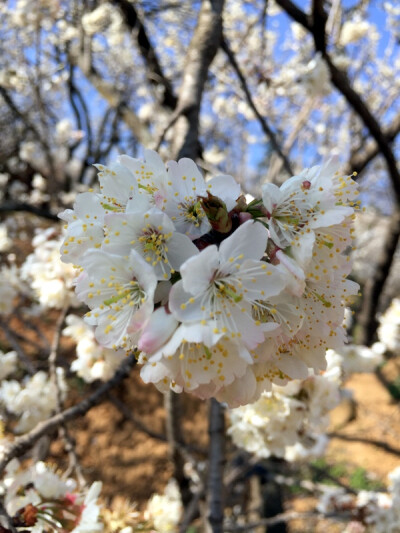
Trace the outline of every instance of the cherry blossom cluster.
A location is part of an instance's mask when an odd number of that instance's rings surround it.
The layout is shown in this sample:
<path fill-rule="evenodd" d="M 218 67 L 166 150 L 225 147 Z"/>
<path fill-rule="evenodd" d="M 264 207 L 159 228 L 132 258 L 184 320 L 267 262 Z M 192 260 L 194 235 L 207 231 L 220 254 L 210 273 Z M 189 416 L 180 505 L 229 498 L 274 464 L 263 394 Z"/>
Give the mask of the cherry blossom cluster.
<path fill-rule="evenodd" d="M 237 446 L 261 458 L 273 456 L 283 458 L 288 461 L 293 461 L 322 455 L 328 442 L 325 433 L 329 423 L 329 413 L 340 403 L 340 367 L 334 366 L 322 375 L 312 375 L 305 380 L 294 380 L 282 388 L 274 385 L 272 391 L 263 393 L 255 403 L 230 410 L 230 420 L 231 424 L 228 432 Z"/>
<path fill-rule="evenodd" d="M 341 488 L 327 488 L 322 495 L 318 505 L 318 509 L 321 513 L 328 514 L 333 512 L 340 518 L 341 514 L 348 520 L 350 513 L 350 520 L 343 531 L 346 533 L 386 533 L 391 532 L 396 533 L 400 527 L 400 468 L 397 468 L 388 475 L 389 479 L 389 492 L 379 492 L 362 490 L 356 496 L 347 493 Z"/>
<path fill-rule="evenodd" d="M 172 478 L 168 483 L 163 494 L 153 494 L 143 512 L 138 512 L 133 504 L 125 500 L 118 500 L 109 506 L 104 506 L 99 500 L 102 484 L 96 480 L 90 487 L 83 488 L 77 486 L 77 482 L 49 464 L 39 461 L 29 466 L 21 464 L 17 459 L 13 459 L 6 467 L 5 473 L 0 482 L 0 492 L 7 512 L 16 527 L 35 533 L 44 533 L 50 531 L 78 533 L 103 531 L 105 533 L 131 533 L 138 531 L 177 532 L 183 509 L 180 494 L 176 481 Z M 8 531 L 6 522 L 0 516 L 0 531 L 2 526 Z M 0 443 L 0 454 L 8 442 L 3 439 Z"/>
<path fill-rule="evenodd" d="M 327 369 L 322 375 L 316 375 L 311 371 L 310 376 L 304 380 L 293 380 L 285 386 L 272 386 L 271 392 L 264 392 L 255 403 L 230 410 L 230 426 L 228 432 L 237 446 L 259 457 L 281 457 L 288 461 L 295 461 L 323 455 L 328 441 L 326 433 L 329 423 L 330 412 L 344 399 L 352 399 L 352 390 L 342 388 L 343 380 L 353 373 L 372 373 L 383 360 L 381 343 L 376 343 L 370 348 L 365 346 L 349 344 L 342 347 L 339 352 L 329 349 L 326 354 Z"/>
<path fill-rule="evenodd" d="M 102 486 L 100 482 L 94 482 L 90 488 L 84 491 L 78 490 L 75 481 L 71 479 L 63 479 L 55 469 L 42 462 L 37 462 L 28 468 L 23 468 L 17 459 L 13 459 L 8 465 L 0 485 L 0 489 L 8 515 L 12 517 L 15 526 L 24 527 L 24 531 L 32 531 L 36 533 L 44 533 L 50 530 L 54 531 L 79 533 L 103 531 L 103 526 L 99 519 L 100 510 L 97 501 Z M 0 518 L 3 527 L 7 527 L 7 523 L 2 523 Z"/>
<path fill-rule="evenodd" d="M 62 368 L 56 368 L 56 374 L 57 384 L 53 381 L 45 371 L 38 371 L 34 375 L 25 377 L 22 382 L 12 379 L 2 379 L 0 386 L 0 410 L 7 416 L 4 418 L 17 418 L 18 421 L 14 429 L 15 433 L 24 433 L 35 427 L 37 423 L 49 418 L 56 409 L 59 393 L 61 399 L 64 400 L 67 392 L 67 385 L 64 378 L 64 372 Z M 10 352 L 1 356 L 0 376 L 6 372 L 7 376 L 16 371 L 17 367 L 16 356 L 16 352 Z"/>
<path fill-rule="evenodd" d="M 34 250 L 26 259 L 21 267 L 20 274 L 21 279 L 27 283 L 32 294 L 33 298 L 37 300 L 41 308 L 53 308 L 60 309 L 67 305 L 74 306 L 79 305 L 73 290 L 73 283 L 75 276 L 75 271 L 71 265 L 63 264 L 59 259 L 59 249 L 62 241 L 54 228 L 50 228 L 45 231 L 41 231 L 33 238 L 32 243 Z"/>
<path fill-rule="evenodd" d="M 70 369 L 74 372 L 86 382 L 90 383 L 98 379 L 105 381 L 112 377 L 125 356 L 125 350 L 115 350 L 103 347 L 99 345 L 95 338 L 93 328 L 87 324 L 79 317 L 75 315 L 68 315 L 66 318 L 67 327 L 63 330 L 63 335 L 70 337 L 76 342 L 76 358 L 71 364 Z"/>
<path fill-rule="evenodd" d="M 268 182 L 262 189 L 262 198 L 247 202 L 234 178 L 228 175 L 218 175 L 206 181 L 193 161 L 187 158 L 165 164 L 155 152 L 146 149 L 143 161 L 123 155 L 111 166 L 98 165 L 100 189 L 79 194 L 73 208 L 59 214 L 66 223 L 66 235 L 61 250 L 62 262 L 73 264 L 81 270 L 76 283 L 76 296 L 90 307 L 84 319 L 95 328 L 95 337 L 102 346 L 116 350 L 140 350 L 141 375 L 145 382 L 152 382 L 161 390 L 188 391 L 202 398 L 215 397 L 233 407 L 255 401 L 273 383 L 282 385 L 293 379 L 305 379 L 310 367 L 316 371 L 326 368 L 325 349 L 340 347 L 346 337 L 343 326 L 344 307 L 358 291 L 358 285 L 346 278 L 352 268 L 348 253 L 352 244 L 352 224 L 358 191 L 353 178 L 340 174 L 337 160 L 331 159 L 321 166 L 309 168 L 289 179 L 280 187 Z"/>

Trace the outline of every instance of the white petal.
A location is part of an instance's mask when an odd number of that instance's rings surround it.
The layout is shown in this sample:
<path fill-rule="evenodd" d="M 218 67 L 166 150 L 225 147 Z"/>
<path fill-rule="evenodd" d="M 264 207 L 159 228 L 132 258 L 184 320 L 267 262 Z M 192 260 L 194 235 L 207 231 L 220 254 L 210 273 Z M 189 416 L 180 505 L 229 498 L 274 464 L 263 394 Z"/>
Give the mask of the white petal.
<path fill-rule="evenodd" d="M 226 205 L 228 212 L 232 210 L 235 206 L 237 200 L 241 194 L 241 190 L 240 186 L 232 176 L 228 175 L 218 175 L 213 178 L 207 183 L 207 187 L 210 191 L 212 195 L 216 196 L 222 200 Z"/>
<path fill-rule="evenodd" d="M 208 287 L 219 265 L 219 257 L 217 248 L 214 244 L 204 249 L 197 255 L 188 259 L 181 267 L 180 270 L 182 278 L 183 287 L 186 292 L 196 295 L 203 293 Z"/>
<path fill-rule="evenodd" d="M 201 302 L 199 298 L 192 303 L 188 303 L 193 294 L 184 291 L 182 279 L 176 283 L 173 286 L 170 293 L 169 304 L 169 308 L 176 318 L 184 322 L 189 321 L 199 321 L 203 319 L 205 314 L 201 309 Z"/>
<path fill-rule="evenodd" d="M 268 237 L 268 232 L 264 226 L 260 223 L 249 220 L 242 225 L 230 236 L 222 242 L 219 249 L 221 258 L 221 264 L 225 262 L 229 262 L 231 257 L 235 259 L 243 254 L 244 258 L 254 259 L 258 260 L 261 259 L 266 249 Z"/>
<path fill-rule="evenodd" d="M 172 236 L 168 243 L 168 256 L 171 266 L 176 270 L 180 270 L 182 264 L 190 258 L 194 256 L 198 256 L 199 252 L 197 248 L 193 243 L 188 236 L 175 232 Z"/>
<path fill-rule="evenodd" d="M 276 185 L 271 183 L 267 183 L 262 186 L 262 195 L 263 203 L 268 212 L 272 214 L 276 206 L 280 203 L 282 198 L 282 194 L 280 188 Z"/>

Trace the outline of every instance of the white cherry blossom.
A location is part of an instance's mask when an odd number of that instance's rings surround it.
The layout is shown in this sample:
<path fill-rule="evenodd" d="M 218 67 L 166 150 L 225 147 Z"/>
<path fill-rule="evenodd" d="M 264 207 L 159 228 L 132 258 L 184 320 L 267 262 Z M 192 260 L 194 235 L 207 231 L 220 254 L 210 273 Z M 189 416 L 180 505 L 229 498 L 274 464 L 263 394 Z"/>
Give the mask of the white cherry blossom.
<path fill-rule="evenodd" d="M 153 299 L 157 281 L 153 270 L 136 251 L 132 250 L 127 258 L 98 250 L 94 250 L 86 253 L 82 260 L 84 272 L 78 279 L 76 289 L 78 298 L 86 302 L 92 310 L 86 314 L 87 322 L 96 326 L 96 339 L 103 345 L 107 347 L 123 347 L 130 346 L 130 333 L 136 338 L 138 332 L 150 316 L 154 306 Z"/>
<path fill-rule="evenodd" d="M 261 224 L 248 221 L 237 229 L 232 235 L 222 242 L 219 249 L 215 246 L 209 246 L 198 255 L 188 260 L 181 268 L 182 280 L 176 283 L 170 291 L 170 309 L 177 319 L 184 322 L 203 321 L 212 321 L 216 333 L 226 334 L 234 338 L 242 339 L 251 349 L 264 340 L 261 322 L 253 318 L 252 310 L 255 303 L 280 293 L 285 285 L 285 278 L 272 266 L 261 260 L 267 245 L 267 232 Z"/>
<path fill-rule="evenodd" d="M 158 280 L 168 280 L 175 271 L 179 270 L 180 266 L 191 256 L 198 254 L 198 250 L 188 237 L 176 231 L 174 224 L 166 214 L 155 207 L 144 213 L 111 214 L 106 217 L 106 235 L 102 246 L 105 251 L 116 254 L 128 254 L 131 249 L 136 250 L 153 268 Z"/>

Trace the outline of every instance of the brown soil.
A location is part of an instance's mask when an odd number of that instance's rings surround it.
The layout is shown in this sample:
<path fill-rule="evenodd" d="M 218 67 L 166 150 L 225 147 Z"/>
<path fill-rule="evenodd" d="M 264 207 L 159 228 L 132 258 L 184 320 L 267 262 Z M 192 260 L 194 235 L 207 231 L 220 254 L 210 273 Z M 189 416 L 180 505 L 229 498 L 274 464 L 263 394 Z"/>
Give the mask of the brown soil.
<path fill-rule="evenodd" d="M 117 495 L 127 498 L 143 509 L 150 496 L 155 492 L 161 492 L 174 471 L 165 439 L 165 410 L 163 404 L 163 395 L 150 385 L 145 385 L 140 379 L 138 367 L 131 374 L 112 395 L 125 405 L 125 414 L 109 400 L 94 408 L 82 419 L 70 423 L 68 427 L 76 442 L 76 449 L 86 481 L 103 480 L 103 497 L 110 501 Z M 369 477 L 387 485 L 387 474 L 400 464 L 400 412 L 398 403 L 394 401 L 384 384 L 385 380 L 391 382 L 400 374 L 399 364 L 393 359 L 381 371 L 380 378 L 374 374 L 354 374 L 345 385 L 352 392 L 355 402 L 345 401 L 333 412 L 331 427 L 332 437 L 325 460 L 328 465 L 342 464 L 350 471 L 360 467 L 368 471 Z M 24 335 L 27 341 L 18 341 L 29 356 L 39 357 L 39 366 L 46 367 L 47 350 L 38 351 L 37 344 L 43 344 L 43 335 L 51 343 L 58 312 L 51 312 L 44 319 L 30 319 L 30 327 L 23 326 L 17 315 L 9 321 L 9 328 Z M 205 452 L 207 447 L 207 403 L 187 395 L 182 395 L 184 437 L 188 444 Z M 334 533 L 343 531 L 344 526 L 329 520 L 309 518 L 290 522 L 290 533 Z M 286 509 L 303 512 L 315 509 L 316 499 L 304 493 L 300 495 L 287 495 Z M 78 402 L 88 389 L 75 377 L 71 375 L 69 382 L 72 404 Z M 55 440 L 50 449 L 50 460 L 56 462 L 64 469 L 67 465 L 62 443 Z M 69 339 L 63 338 L 60 353 L 60 362 L 66 366 L 73 356 L 74 346 Z M 10 342 L 1 334 L 0 348 L 5 348 Z M 158 437 L 150 437 L 144 428 L 156 433 Z M 195 455 L 199 459 L 205 459 L 204 453 Z M 138 424 L 131 420 L 131 414 Z"/>
<path fill-rule="evenodd" d="M 88 482 L 99 479 L 103 481 L 103 496 L 110 499 L 117 495 L 128 498 L 142 507 L 153 493 L 162 491 L 173 470 L 165 437 L 165 411 L 163 405 L 163 397 L 153 386 L 143 384 L 139 375 L 139 369 L 135 368 L 130 376 L 113 394 L 139 422 L 153 432 L 160 434 L 160 438 L 151 437 L 140 427 L 127 417 L 109 400 L 90 411 L 84 418 L 69 424 L 69 429 L 76 442 L 76 450 L 82 466 L 83 473 Z M 400 413 L 398 403 L 394 402 L 382 380 L 393 381 L 400 373 L 399 364 L 392 360 L 383 370 L 380 380 L 375 374 L 353 375 L 345 386 L 353 392 L 356 407 L 355 418 L 349 421 L 354 413 L 353 405 L 347 401 L 337 408 L 333 414 L 331 430 L 334 434 L 328 449 L 326 460 L 328 464 L 344 464 L 349 468 L 362 467 L 378 480 L 386 484 L 388 473 L 400 464 Z M 51 312 L 43 319 L 29 318 L 29 327 L 15 315 L 9 322 L 10 329 L 22 334 L 26 340 L 18 340 L 27 353 L 45 369 L 48 352 L 42 336 L 50 343 L 53 335 L 57 312 Z M 207 404 L 189 396 L 182 394 L 183 418 L 183 431 L 186 442 L 204 450 L 207 446 Z M 291 533 L 335 533 L 345 528 L 332 522 L 310 519 L 306 521 L 292 521 L 290 529 Z M 287 510 L 305 511 L 314 509 L 316 500 L 309 495 L 291 496 L 286 503 Z M 66 461 L 61 442 L 57 441 L 51 445 L 50 458 L 65 467 Z M 73 403 L 78 402 L 83 391 L 88 390 L 73 376 L 69 381 Z M 66 367 L 73 356 L 73 345 L 63 338 L 60 360 Z M 3 331 L 0 336 L 0 349 L 12 348 Z M 29 251 L 21 244 L 17 249 L 17 256 L 21 257 Z"/>

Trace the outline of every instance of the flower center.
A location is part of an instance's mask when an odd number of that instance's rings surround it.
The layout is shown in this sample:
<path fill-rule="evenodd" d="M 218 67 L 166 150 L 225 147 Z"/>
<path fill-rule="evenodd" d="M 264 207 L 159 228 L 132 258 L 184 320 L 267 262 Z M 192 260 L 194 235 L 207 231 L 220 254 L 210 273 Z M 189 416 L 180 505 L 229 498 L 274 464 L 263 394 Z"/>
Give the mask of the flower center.
<path fill-rule="evenodd" d="M 205 217 L 205 213 L 201 206 L 201 202 L 194 198 L 190 197 L 181 202 L 178 204 L 178 208 L 182 213 L 183 217 L 189 222 L 193 224 L 195 227 L 199 227 L 203 218 Z"/>
<path fill-rule="evenodd" d="M 111 307 L 117 303 L 124 305 L 128 305 L 131 307 L 135 306 L 136 307 L 140 306 L 144 302 L 145 298 L 145 293 L 135 278 L 134 278 L 127 284 L 122 284 L 115 282 L 111 284 L 116 291 L 114 295 L 103 302 L 105 306 L 106 305 Z M 119 306 L 115 306 L 115 310 L 118 310 Z"/>
<path fill-rule="evenodd" d="M 139 242 L 141 242 L 146 256 L 145 258 L 147 262 L 151 262 L 154 267 L 160 262 L 169 263 L 167 256 L 168 251 L 167 242 L 172 236 L 172 232 L 168 233 L 162 233 L 162 227 L 156 228 L 149 225 L 142 229 L 142 234 L 139 238 Z"/>

